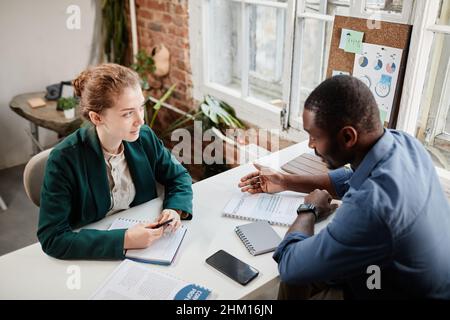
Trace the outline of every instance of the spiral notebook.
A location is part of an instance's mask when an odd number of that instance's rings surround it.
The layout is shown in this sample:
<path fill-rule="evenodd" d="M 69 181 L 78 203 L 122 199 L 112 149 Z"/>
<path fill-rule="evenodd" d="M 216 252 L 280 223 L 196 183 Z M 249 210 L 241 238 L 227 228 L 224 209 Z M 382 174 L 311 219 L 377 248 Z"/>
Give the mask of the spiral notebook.
<path fill-rule="evenodd" d="M 177 229 L 174 233 L 170 232 L 165 232 L 161 238 L 157 240 L 148 247 L 144 249 L 139 249 L 127 250 L 125 256 L 130 259 L 141 262 L 165 265 L 170 265 L 175 257 L 177 252 L 186 233 L 187 229 L 183 224 L 181 227 Z M 117 218 L 108 230 L 123 229 L 127 229 L 139 223 L 149 223 L 149 221 L 138 220 L 122 218 Z"/>
<path fill-rule="evenodd" d="M 288 191 L 275 194 L 260 193 L 256 194 L 240 193 L 233 196 L 223 210 L 223 215 L 227 217 L 249 220 L 256 221 L 265 221 L 275 225 L 289 226 L 293 223 L 297 216 L 296 211 L 298 207 L 304 200 L 304 194 Z"/>
<path fill-rule="evenodd" d="M 206 300 L 212 298 L 211 290 L 202 286 L 176 278 L 175 276 L 150 269 L 148 267 L 126 259 L 116 268 L 90 298 L 93 300 Z"/>
<path fill-rule="evenodd" d="M 244 244 L 248 251 L 254 256 L 273 251 L 277 248 L 281 241 L 281 237 L 275 232 L 268 222 L 263 221 L 259 221 L 235 227 L 235 231 L 236 233 Z"/>

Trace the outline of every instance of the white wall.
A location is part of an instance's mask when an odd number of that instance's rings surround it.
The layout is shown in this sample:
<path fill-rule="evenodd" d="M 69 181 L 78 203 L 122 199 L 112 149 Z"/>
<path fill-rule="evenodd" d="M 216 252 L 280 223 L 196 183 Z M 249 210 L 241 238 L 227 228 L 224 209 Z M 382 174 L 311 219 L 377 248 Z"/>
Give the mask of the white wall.
<path fill-rule="evenodd" d="M 100 1 L 94 0 L 18 0 L 12 1 L 0 0 L 0 169 L 11 167 L 28 161 L 32 151 L 31 140 L 24 130 L 29 130 L 29 122 L 12 111 L 9 107 L 9 103 L 12 97 L 25 92 L 45 91 L 45 86 L 65 80 L 70 80 L 89 65 L 97 63 L 100 51 L 101 10 L 99 6 Z M 72 14 L 65 13 L 69 5 L 78 5 L 81 13 L 81 23 L 79 31 L 67 29 L 66 22 Z M 41 144 L 50 145 L 56 141 L 56 133 L 39 127 L 39 132 Z"/>

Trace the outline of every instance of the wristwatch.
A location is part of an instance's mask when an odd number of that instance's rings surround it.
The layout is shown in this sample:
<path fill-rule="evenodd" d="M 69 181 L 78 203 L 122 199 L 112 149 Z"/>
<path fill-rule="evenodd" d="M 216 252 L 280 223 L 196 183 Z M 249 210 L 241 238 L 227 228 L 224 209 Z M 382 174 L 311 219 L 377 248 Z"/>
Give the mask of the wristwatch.
<path fill-rule="evenodd" d="M 301 203 L 297 210 L 297 213 L 298 215 L 302 213 L 312 212 L 313 213 L 315 217 L 315 221 L 317 222 L 319 217 L 318 216 L 317 210 L 315 206 L 316 205 L 303 203 L 302 205 Z"/>

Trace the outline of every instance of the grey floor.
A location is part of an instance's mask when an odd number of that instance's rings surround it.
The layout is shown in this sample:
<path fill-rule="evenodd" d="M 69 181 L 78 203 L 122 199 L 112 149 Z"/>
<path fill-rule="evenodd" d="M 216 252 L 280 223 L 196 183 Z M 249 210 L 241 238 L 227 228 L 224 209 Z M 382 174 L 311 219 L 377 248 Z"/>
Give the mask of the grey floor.
<path fill-rule="evenodd" d="M 36 235 L 39 209 L 30 201 L 24 190 L 22 181 L 23 175 L 24 165 L 18 166 L 2 170 L 0 170 L 0 194 L 8 207 L 6 211 L 0 210 L 0 255 L 3 255 L 34 243 L 38 241 Z"/>

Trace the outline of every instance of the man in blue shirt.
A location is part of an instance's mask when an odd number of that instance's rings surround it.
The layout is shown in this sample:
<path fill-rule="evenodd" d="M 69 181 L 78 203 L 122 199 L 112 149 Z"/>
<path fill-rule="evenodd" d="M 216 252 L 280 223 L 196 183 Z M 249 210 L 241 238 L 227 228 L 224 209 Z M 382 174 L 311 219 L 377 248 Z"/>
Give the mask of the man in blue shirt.
<path fill-rule="evenodd" d="M 253 193 L 292 190 L 302 192 L 311 192 L 305 199 L 305 203 L 312 205 L 299 214 L 274 254 L 274 258 L 278 263 L 281 280 L 279 298 L 307 298 L 328 286 L 339 284 L 344 289 L 345 297 L 360 298 L 412 298 L 416 297 L 450 299 L 450 207 L 440 184 L 432 160 L 418 140 L 404 133 L 382 127 L 376 102 L 370 90 L 359 80 L 350 76 L 336 76 L 325 81 L 316 88 L 306 100 L 303 115 L 303 127 L 309 134 L 309 147 L 314 149 L 332 171 L 328 175 L 306 176 L 285 175 L 266 168 L 257 167 L 258 171 L 243 177 L 240 184 L 242 190 Z M 335 205 L 331 204 L 332 196 L 343 200 L 330 224 L 314 236 L 314 223 L 318 220 L 325 218 L 334 211 Z"/>

